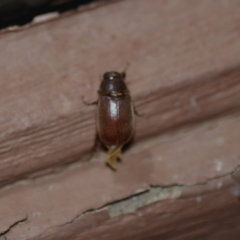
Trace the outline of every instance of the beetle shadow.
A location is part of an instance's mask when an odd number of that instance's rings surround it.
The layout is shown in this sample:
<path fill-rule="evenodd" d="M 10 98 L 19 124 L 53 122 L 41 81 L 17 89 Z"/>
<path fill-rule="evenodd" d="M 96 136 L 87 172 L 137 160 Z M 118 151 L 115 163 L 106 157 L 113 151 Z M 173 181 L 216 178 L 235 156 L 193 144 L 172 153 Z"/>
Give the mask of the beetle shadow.
<path fill-rule="evenodd" d="M 100 140 L 98 135 L 96 131 L 95 137 L 95 141 L 94 143 L 93 150 L 94 152 L 98 152 L 102 151 L 107 152 L 107 146 L 106 148 L 104 144 L 102 144 L 102 142 Z"/>
<path fill-rule="evenodd" d="M 130 141 L 125 144 L 122 148 L 122 153 L 124 153 L 128 151 L 130 149 L 134 142 L 134 135 L 130 140 Z"/>

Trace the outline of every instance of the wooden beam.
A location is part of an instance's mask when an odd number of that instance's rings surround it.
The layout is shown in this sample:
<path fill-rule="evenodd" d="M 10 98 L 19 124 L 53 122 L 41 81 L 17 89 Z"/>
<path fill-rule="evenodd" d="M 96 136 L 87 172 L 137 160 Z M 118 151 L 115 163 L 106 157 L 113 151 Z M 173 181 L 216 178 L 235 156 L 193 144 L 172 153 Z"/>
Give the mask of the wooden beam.
<path fill-rule="evenodd" d="M 205 223 L 209 213 L 213 222 L 220 216 L 222 220 L 216 230 L 223 227 L 229 215 L 224 212 L 218 216 L 217 210 L 231 208 L 230 212 L 235 216 L 237 190 L 226 195 L 225 202 L 216 199 L 237 186 L 235 180 L 225 184 L 224 175 L 227 179 L 238 169 L 240 152 L 239 147 L 240 68 L 239 0 L 219 1 L 218 5 L 213 1 L 186 1 L 131 0 L 133 1 L 114 1 L 110 4 L 61 16 L 55 20 L 12 31 L 5 31 L 0 34 L 0 47 L 1 51 L 0 66 L 0 186 L 0 215 L 5 217 L 0 219 L 0 232 L 6 236 L 7 240 L 50 239 L 59 239 L 63 236 L 73 239 L 88 236 L 96 237 L 101 233 L 104 239 L 113 239 L 111 234 L 117 235 L 125 228 L 122 239 L 142 233 L 138 228 L 131 232 L 127 231 L 127 223 L 134 224 L 138 218 L 129 213 L 112 218 L 106 208 L 116 201 L 121 201 L 138 193 L 150 190 L 154 187 L 164 186 L 168 188 L 174 185 L 181 187 L 180 194 L 162 204 L 161 199 L 156 200 L 161 205 L 142 206 L 149 214 L 140 209 L 141 224 L 148 223 L 160 214 L 159 223 L 165 220 L 164 206 L 173 215 L 167 220 L 172 222 L 166 230 L 161 230 L 164 225 L 158 230 L 156 225 L 143 231 L 146 238 L 150 233 L 169 238 L 175 223 L 187 222 L 192 215 L 196 223 L 196 231 L 191 231 L 187 239 L 195 239 L 209 233 L 209 229 L 199 232 L 199 228 L 203 229 L 200 214 Z M 113 172 L 104 165 L 104 154 L 96 154 L 93 150 L 96 132 L 95 123 L 95 106 L 87 106 L 83 103 L 82 96 L 88 103 L 96 100 L 101 76 L 104 72 L 114 70 L 123 71 L 129 63 L 126 80 L 132 94 L 137 111 L 144 115 L 138 118 L 134 142 L 124 154 L 118 172 Z M 216 206 L 207 206 L 203 203 L 199 204 L 195 198 L 218 189 L 219 193 L 208 196 L 206 202 L 216 200 Z M 196 213 L 189 211 L 181 218 L 171 210 L 177 208 L 181 214 L 188 205 L 193 207 L 199 207 Z M 83 225 L 79 229 L 74 219 L 88 219 L 97 225 Z M 185 200 L 183 194 L 188 185 L 192 185 L 191 191 L 195 200 Z M 190 223 L 179 228 L 178 233 L 184 235 L 188 229 L 195 226 Z M 124 224 L 116 226 L 116 231 L 109 230 L 106 226 L 115 226 L 120 220 Z M 210 182 L 219 179 L 223 178 L 212 190 Z M 233 229 L 231 239 L 236 239 L 237 229 Z M 203 192 L 199 190 L 199 183 L 207 186 Z M 239 218 L 232 218 L 232 225 L 237 222 Z M 226 226 L 224 235 L 229 233 Z M 90 214 L 84 214 L 94 208 Z"/>

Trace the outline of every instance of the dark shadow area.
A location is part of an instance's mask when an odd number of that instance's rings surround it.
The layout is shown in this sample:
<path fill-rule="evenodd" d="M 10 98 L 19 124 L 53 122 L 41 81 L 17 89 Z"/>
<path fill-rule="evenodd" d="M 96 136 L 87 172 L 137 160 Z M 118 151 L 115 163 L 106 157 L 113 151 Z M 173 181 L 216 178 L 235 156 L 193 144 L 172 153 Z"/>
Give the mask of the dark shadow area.
<path fill-rule="evenodd" d="M 26 24 L 32 21 L 35 16 L 51 12 L 63 12 L 74 9 L 82 5 L 84 5 L 98 1 L 96 0 L 0 0 L 0 29 L 6 28 L 6 27 L 18 25 L 19 26 Z"/>

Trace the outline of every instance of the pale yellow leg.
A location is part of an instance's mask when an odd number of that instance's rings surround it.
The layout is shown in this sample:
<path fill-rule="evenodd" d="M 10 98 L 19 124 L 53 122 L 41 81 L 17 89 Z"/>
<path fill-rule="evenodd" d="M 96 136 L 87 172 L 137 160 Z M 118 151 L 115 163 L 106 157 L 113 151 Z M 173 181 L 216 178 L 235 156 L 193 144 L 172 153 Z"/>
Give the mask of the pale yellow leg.
<path fill-rule="evenodd" d="M 114 170 L 118 169 L 117 168 L 117 165 L 116 167 L 118 159 L 120 159 L 121 155 L 121 146 L 119 147 L 115 147 L 109 148 L 109 150 L 107 154 L 107 164 Z"/>

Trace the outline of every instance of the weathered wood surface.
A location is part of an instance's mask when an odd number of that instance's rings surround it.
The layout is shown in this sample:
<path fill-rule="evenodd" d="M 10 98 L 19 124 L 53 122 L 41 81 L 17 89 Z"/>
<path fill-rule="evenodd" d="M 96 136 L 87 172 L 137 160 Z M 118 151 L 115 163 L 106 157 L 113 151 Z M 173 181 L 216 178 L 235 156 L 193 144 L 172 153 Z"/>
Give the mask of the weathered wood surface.
<path fill-rule="evenodd" d="M 117 172 L 112 172 L 101 162 L 96 161 L 85 165 L 75 165 L 58 174 L 46 176 L 33 180 L 25 180 L 0 191 L 0 210 L 1 216 L 8 216 L 1 219 L 1 232 L 10 231 L 6 234 L 7 240 L 46 239 L 95 239 L 114 239 L 127 239 L 134 234 L 139 235 L 141 231 L 145 239 L 153 234 L 170 237 L 167 239 L 195 239 L 203 234 L 211 236 L 218 236 L 222 233 L 228 234 L 237 240 L 234 236 L 240 236 L 239 228 L 234 228 L 239 222 L 239 201 L 240 191 L 238 166 L 239 162 L 239 148 L 235 143 L 240 141 L 240 131 L 238 127 L 240 115 L 234 115 L 220 120 L 216 120 L 170 135 L 166 135 L 139 143 L 128 152 Z M 146 189 L 159 189 L 157 193 L 150 196 L 144 200 L 140 199 Z M 126 197 L 130 197 L 131 206 L 123 208 Z M 173 230 L 178 222 L 179 237 Z M 20 221 L 24 222 L 16 225 L 9 230 L 9 226 Z M 141 210 L 135 211 L 136 206 L 146 206 Z M 146 203 L 156 201 L 158 205 L 150 205 Z M 142 224 L 142 230 L 137 228 Z M 135 197 L 135 193 L 141 193 Z M 135 212 L 129 215 L 129 211 Z M 162 198 L 166 202 L 161 202 Z M 122 207 L 125 212 L 121 212 Z M 119 202 L 110 204 L 115 201 Z"/>
<path fill-rule="evenodd" d="M 0 183 L 3 188 L 0 192 L 0 233 L 6 233 L 7 240 L 48 239 L 93 239 L 101 235 L 103 239 L 127 239 L 141 233 L 143 238 L 156 239 L 160 236 L 170 239 L 196 239 L 213 234 L 211 239 L 224 239 L 231 229 L 232 239 L 239 239 L 240 230 L 232 227 L 240 221 L 237 216 L 239 189 L 237 180 L 229 180 L 238 169 L 240 154 L 239 144 L 240 138 L 239 118 L 240 100 L 240 1 L 186 1 L 131 0 L 121 1 L 87 11 L 77 13 L 25 29 L 0 33 L 0 77 Z M 104 157 L 101 153 L 92 157 L 95 134 L 95 106 L 86 106 L 82 100 L 82 96 L 89 102 L 96 100 L 101 75 L 108 70 L 124 70 L 128 62 L 127 79 L 137 110 L 145 116 L 138 117 L 134 142 L 125 154 L 117 172 L 113 172 L 104 165 Z M 131 214 L 114 217 L 107 210 L 111 203 L 158 185 L 179 187 L 172 200 L 145 206 L 136 217 Z M 193 197 L 189 200 L 184 197 L 187 188 Z M 205 226 L 220 219 L 219 225 Z M 181 224 L 177 232 L 172 232 L 177 223 Z M 134 225 L 137 218 L 143 229 Z M 90 209 L 100 209 L 84 215 Z M 192 211 L 186 207 L 196 208 L 196 212 Z M 151 226 L 149 222 L 160 219 Z M 202 195 L 208 195 L 200 202 Z M 201 184 L 206 186 L 201 192 Z"/>
<path fill-rule="evenodd" d="M 133 213 L 114 218 L 109 218 L 109 209 L 104 208 L 100 211 L 93 214 L 86 214 L 76 219 L 71 223 L 56 228 L 38 239 L 57 239 L 61 240 L 66 239 L 71 239 L 75 240 L 82 239 L 98 239 L 102 240 L 109 239 L 114 239 L 119 240 L 132 238 L 140 240 L 151 239 L 184 239 L 188 240 L 197 239 L 216 239 L 225 240 L 230 238 L 235 240 L 239 239 L 239 229 L 238 224 L 240 217 L 239 201 L 234 194 L 234 190 L 229 191 L 229 187 L 232 183 L 231 177 L 226 177 L 220 180 L 224 183 L 221 188 L 216 191 L 217 186 L 219 182 L 215 181 L 210 182 L 205 186 L 183 187 L 182 192 L 183 198 L 175 201 L 164 201 L 151 204 L 138 210 Z M 194 197 L 188 196 L 185 192 L 192 192 L 193 187 L 195 191 L 205 191 L 211 189 L 212 193 L 201 196 Z M 138 202 L 135 198 L 132 202 Z"/>

